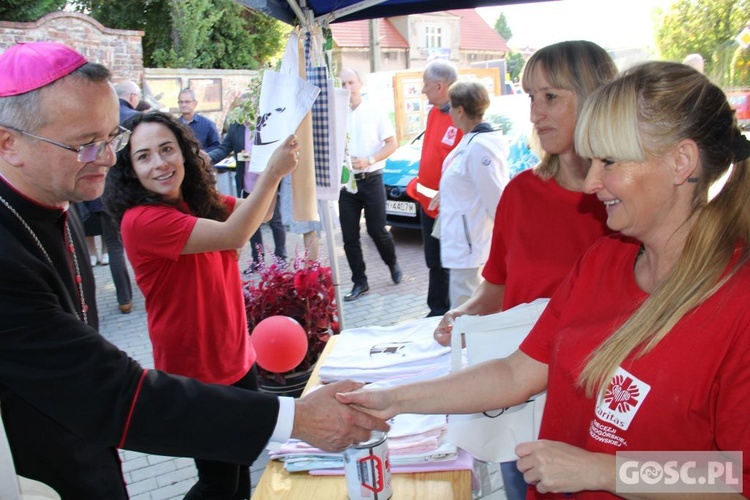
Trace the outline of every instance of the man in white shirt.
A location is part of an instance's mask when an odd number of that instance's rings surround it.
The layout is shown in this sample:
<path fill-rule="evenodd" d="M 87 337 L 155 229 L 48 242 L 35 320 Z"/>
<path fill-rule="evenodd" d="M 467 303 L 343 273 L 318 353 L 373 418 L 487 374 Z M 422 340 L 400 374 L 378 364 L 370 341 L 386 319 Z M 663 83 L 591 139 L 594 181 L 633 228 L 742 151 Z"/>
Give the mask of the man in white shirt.
<path fill-rule="evenodd" d="M 353 301 L 368 293 L 369 289 L 360 239 L 360 218 L 364 209 L 367 232 L 373 240 L 383 261 L 389 268 L 393 282 L 397 284 L 401 282 L 402 272 L 398 264 L 393 237 L 385 226 L 385 191 L 382 174 L 385 159 L 391 155 L 398 147 L 393 126 L 381 107 L 364 99 L 361 93 L 363 84 L 360 76 L 355 69 L 344 69 L 340 74 L 342 86 L 350 91 L 349 134 L 349 151 L 357 187 L 356 194 L 342 188 L 339 200 L 339 213 L 345 252 L 352 274 L 353 290 L 344 297 L 344 301 Z"/>

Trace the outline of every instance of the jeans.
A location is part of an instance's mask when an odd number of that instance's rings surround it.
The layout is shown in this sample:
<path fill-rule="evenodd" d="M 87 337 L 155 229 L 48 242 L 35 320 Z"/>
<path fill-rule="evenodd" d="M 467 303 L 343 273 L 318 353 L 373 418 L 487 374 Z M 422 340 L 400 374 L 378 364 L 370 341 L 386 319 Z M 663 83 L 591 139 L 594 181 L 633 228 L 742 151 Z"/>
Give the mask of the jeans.
<path fill-rule="evenodd" d="M 518 470 L 516 461 L 512 461 L 510 462 L 504 462 L 500 464 L 500 467 L 506 495 L 507 500 L 524 500 L 526 497 L 528 486 L 523 477 L 523 474 Z"/>
<path fill-rule="evenodd" d="M 427 304 L 430 310 L 427 317 L 442 316 L 450 309 L 449 287 L 450 271 L 442 266 L 440 251 L 440 241 L 432 236 L 435 219 L 427 215 L 420 206 L 423 242 L 423 246 L 426 264 L 429 269 L 429 279 L 427 299 Z"/>
<path fill-rule="evenodd" d="M 340 191 L 339 204 L 339 213 L 344 249 L 352 274 L 352 280 L 354 284 L 364 286 L 368 284 L 360 237 L 360 221 L 363 209 L 366 223 L 367 232 L 372 239 L 384 263 L 390 268 L 397 264 L 394 238 L 386 228 L 385 197 L 385 190 L 382 175 L 376 175 L 362 180 L 357 180 L 358 193 L 351 193 L 345 190 Z"/>
<path fill-rule="evenodd" d="M 184 498 L 186 500 L 248 500 L 250 497 L 251 483 L 249 466 L 201 459 L 194 459 L 198 472 L 199 480 L 188 492 Z M 258 390 L 257 369 L 254 364 L 250 371 L 241 379 L 232 385 L 243 389 Z"/>

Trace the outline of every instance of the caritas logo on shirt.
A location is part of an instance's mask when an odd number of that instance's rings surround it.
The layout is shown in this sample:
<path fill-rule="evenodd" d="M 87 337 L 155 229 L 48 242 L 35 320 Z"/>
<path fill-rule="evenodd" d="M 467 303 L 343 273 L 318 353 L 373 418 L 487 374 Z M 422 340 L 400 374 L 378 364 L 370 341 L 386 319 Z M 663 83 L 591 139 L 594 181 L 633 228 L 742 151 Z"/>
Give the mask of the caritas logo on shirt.
<path fill-rule="evenodd" d="M 455 142 L 457 135 L 457 129 L 453 126 L 449 126 L 446 131 L 444 136 L 441 142 L 449 146 L 453 146 Z"/>
<path fill-rule="evenodd" d="M 627 430 L 637 412 L 650 390 L 650 385 L 638 379 L 620 366 L 612 378 L 606 391 L 597 403 L 595 411 L 598 418 L 623 430 Z"/>

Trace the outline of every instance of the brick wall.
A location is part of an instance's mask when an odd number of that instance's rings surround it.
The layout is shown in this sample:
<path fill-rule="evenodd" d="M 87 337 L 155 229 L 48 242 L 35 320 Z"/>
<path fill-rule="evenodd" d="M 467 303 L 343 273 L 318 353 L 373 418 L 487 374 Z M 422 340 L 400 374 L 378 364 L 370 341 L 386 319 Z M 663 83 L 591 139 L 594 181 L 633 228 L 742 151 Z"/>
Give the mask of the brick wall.
<path fill-rule="evenodd" d="M 187 69 L 143 68 L 142 31 L 112 29 L 104 26 L 93 18 L 80 13 L 64 12 L 55 12 L 47 15 L 34 22 L 22 23 L 0 21 L 0 52 L 17 43 L 39 41 L 54 41 L 63 43 L 74 48 L 93 62 L 101 63 L 112 71 L 115 81 L 122 79 L 130 79 L 142 85 L 144 78 L 157 78 L 180 79 L 180 88 L 188 87 L 191 79 L 218 78 L 222 79 L 222 101 L 221 110 L 202 112 L 205 116 L 214 121 L 221 132 L 227 114 L 235 98 L 243 92 L 256 72 L 247 70 L 211 70 Z M 172 102 L 164 103 L 176 112 L 176 95 Z"/>
<path fill-rule="evenodd" d="M 143 54 L 141 42 L 143 31 L 109 29 L 87 15 L 69 12 L 55 12 L 47 15 L 34 22 L 22 23 L 0 21 L 0 51 L 17 43 L 37 41 L 57 41 L 75 48 L 90 60 L 105 65 L 118 77 L 140 81 L 143 76 Z"/>

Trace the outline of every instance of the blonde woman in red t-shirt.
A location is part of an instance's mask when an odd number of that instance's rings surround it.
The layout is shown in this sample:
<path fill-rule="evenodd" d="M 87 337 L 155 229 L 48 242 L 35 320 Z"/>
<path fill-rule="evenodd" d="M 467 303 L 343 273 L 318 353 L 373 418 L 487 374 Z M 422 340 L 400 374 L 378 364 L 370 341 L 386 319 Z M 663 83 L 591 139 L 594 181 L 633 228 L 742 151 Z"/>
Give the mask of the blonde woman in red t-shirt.
<path fill-rule="evenodd" d="M 550 297 L 576 260 L 589 245 L 607 233 L 605 211 L 593 195 L 583 193 L 583 182 L 591 162 L 577 154 L 574 145 L 574 132 L 577 119 L 586 97 L 597 88 L 613 79 L 617 72 L 613 61 L 604 49 L 589 41 L 567 41 L 541 48 L 528 61 L 524 70 L 522 84 L 530 99 L 530 117 L 544 154 L 540 163 L 531 171 L 523 172 L 512 179 L 506 187 L 497 208 L 490 255 L 483 271 L 484 280 L 471 298 L 462 305 L 447 312 L 435 332 L 435 339 L 443 345 L 450 345 L 450 335 L 455 317 L 463 315 L 489 315 L 541 297 Z"/>
<path fill-rule="evenodd" d="M 540 49 L 529 59 L 524 70 L 522 84 L 530 99 L 530 117 L 544 153 L 541 161 L 533 170 L 520 173 L 506 185 L 497 207 L 489 256 L 482 272 L 483 279 L 470 299 L 446 313 L 434 333 L 435 338 L 441 345 L 449 345 L 454 319 L 462 315 L 488 315 L 543 297 L 550 297 L 574 263 L 592 243 L 607 233 L 605 209 L 592 194 L 583 193 L 583 181 L 591 163 L 576 152 L 573 139 L 576 122 L 585 99 L 594 90 L 615 77 L 616 67 L 607 52 L 594 43 L 586 41 L 566 41 Z M 501 467 L 509 499 L 516 500 L 525 496 L 525 485 L 514 464 L 510 462 Z"/>
<path fill-rule="evenodd" d="M 699 498 L 741 498 L 750 492 L 750 426 L 745 424 L 750 411 L 750 219 L 750 142 L 743 134 L 724 92 L 692 67 L 670 62 L 650 62 L 633 68 L 593 93 L 584 105 L 574 139 L 578 152 L 593 159 L 582 188 L 606 207 L 608 228 L 620 232 L 598 240 L 571 269 L 520 348 L 507 358 L 488 361 L 443 378 L 382 390 L 371 390 L 339 395 L 339 401 L 357 404 L 383 419 L 399 413 L 471 413 L 515 405 L 546 388 L 548 395 L 538 441 L 518 444 L 516 451 L 525 480 L 534 486 L 529 497 L 595 499 L 626 498 L 685 498 L 687 493 L 702 494 Z M 731 173 L 716 197 L 709 199 L 709 188 L 731 169 Z"/>

